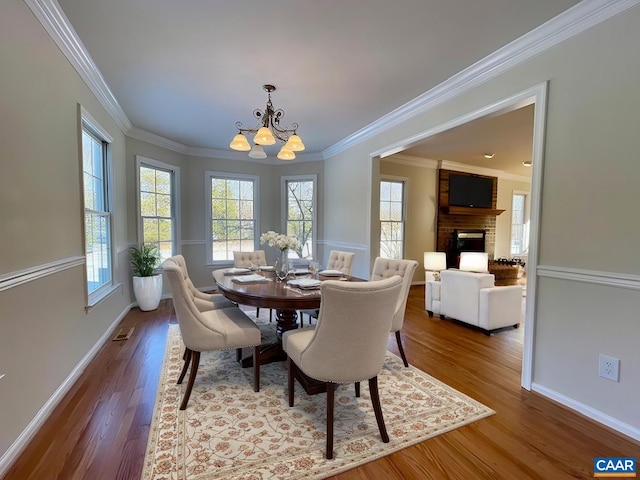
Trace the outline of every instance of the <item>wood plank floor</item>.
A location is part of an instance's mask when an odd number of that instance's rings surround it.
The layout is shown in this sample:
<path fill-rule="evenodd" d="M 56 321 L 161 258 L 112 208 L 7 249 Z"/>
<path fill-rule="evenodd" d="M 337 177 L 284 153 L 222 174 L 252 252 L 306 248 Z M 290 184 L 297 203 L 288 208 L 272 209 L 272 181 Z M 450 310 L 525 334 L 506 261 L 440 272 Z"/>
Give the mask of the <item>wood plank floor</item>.
<path fill-rule="evenodd" d="M 523 329 L 510 330 L 489 337 L 457 323 L 428 317 L 424 309 L 424 287 L 418 286 L 411 289 L 403 332 L 405 350 L 411 364 L 495 410 L 496 415 L 437 437 L 334 477 L 339 480 L 474 479 L 543 479 L 548 480 L 593 478 L 593 458 L 597 456 L 619 457 L 628 456 L 640 457 L 640 444 L 544 398 L 520 388 L 520 379 Z M 121 328 L 136 327 L 131 338 L 125 341 L 107 343 L 4 478 L 8 480 L 114 480 L 136 480 L 140 478 L 157 385 L 166 339 L 167 325 L 175 322 L 171 301 L 162 301 L 159 309 L 153 312 L 131 311 L 123 320 Z M 389 349 L 397 353 L 394 336 L 390 336 Z"/>

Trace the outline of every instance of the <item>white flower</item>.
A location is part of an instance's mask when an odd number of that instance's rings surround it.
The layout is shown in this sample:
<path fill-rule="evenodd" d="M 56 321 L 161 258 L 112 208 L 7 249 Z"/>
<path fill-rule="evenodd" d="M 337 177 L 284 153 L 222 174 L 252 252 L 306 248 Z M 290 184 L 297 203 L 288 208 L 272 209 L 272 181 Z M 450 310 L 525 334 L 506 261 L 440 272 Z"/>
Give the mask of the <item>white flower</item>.
<path fill-rule="evenodd" d="M 291 237 L 286 235 L 277 233 L 273 231 L 269 231 L 260 235 L 260 244 L 267 244 L 271 247 L 275 247 L 282 251 L 289 249 L 294 250 L 298 250 L 300 246 L 299 241 L 295 237 Z"/>

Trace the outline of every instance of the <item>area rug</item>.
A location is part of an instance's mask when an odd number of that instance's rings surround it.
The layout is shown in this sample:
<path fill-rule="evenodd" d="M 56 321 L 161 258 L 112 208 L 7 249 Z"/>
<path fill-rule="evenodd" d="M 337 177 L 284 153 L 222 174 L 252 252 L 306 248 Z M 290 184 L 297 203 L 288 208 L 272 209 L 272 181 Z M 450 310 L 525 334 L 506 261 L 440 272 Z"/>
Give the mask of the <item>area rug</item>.
<path fill-rule="evenodd" d="M 388 352 L 383 370 L 378 377 L 381 402 L 390 443 L 381 442 L 366 383 L 362 384 L 360 399 L 355 397 L 353 384 L 337 387 L 335 397 L 334 460 L 325 460 L 326 394 L 310 396 L 296 383 L 295 407 L 289 408 L 286 387 L 286 366 L 284 362 L 261 366 L 261 392 L 255 393 L 252 387 L 252 368 L 242 368 L 235 360 L 235 350 L 203 353 L 197 378 L 186 411 L 180 411 L 179 407 L 186 384 L 176 385 L 182 364 L 183 346 L 178 326 L 170 324 L 165 355 L 150 432 L 142 480 L 279 479 L 321 479 L 350 469 L 493 414 L 492 410 L 413 367 L 405 368 L 400 358 Z M 260 326 L 266 342 L 274 338 L 275 325 L 264 322 Z"/>

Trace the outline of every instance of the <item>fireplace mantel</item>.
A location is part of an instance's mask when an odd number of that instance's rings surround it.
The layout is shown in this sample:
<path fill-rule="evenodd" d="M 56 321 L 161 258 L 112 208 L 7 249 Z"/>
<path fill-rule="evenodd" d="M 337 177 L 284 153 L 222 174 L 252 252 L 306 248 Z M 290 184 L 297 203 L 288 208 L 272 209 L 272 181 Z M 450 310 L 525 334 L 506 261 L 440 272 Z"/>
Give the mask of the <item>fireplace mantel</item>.
<path fill-rule="evenodd" d="M 464 215 L 487 216 L 495 216 L 499 215 L 505 211 L 504 209 L 479 208 L 473 207 L 444 206 L 443 206 L 441 206 L 440 209 L 443 213 L 453 215 Z"/>

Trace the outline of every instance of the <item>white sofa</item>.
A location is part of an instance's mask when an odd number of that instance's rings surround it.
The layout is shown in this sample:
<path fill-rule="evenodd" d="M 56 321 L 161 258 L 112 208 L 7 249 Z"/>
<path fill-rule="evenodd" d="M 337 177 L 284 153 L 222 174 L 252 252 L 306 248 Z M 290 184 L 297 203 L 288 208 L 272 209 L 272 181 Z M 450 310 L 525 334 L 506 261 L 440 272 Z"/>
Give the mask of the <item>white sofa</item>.
<path fill-rule="evenodd" d="M 445 270 L 440 273 L 440 282 L 430 281 L 426 283 L 425 296 L 426 308 L 430 316 L 438 313 L 442 318 L 447 317 L 478 327 L 488 333 L 494 330 L 510 326 L 516 327 L 520 324 L 522 303 L 522 288 L 518 286 L 510 286 L 498 287 L 494 286 L 494 274 L 475 273 L 456 270 Z"/>

